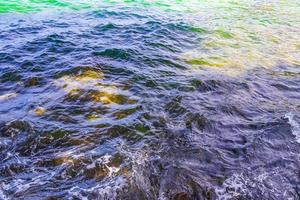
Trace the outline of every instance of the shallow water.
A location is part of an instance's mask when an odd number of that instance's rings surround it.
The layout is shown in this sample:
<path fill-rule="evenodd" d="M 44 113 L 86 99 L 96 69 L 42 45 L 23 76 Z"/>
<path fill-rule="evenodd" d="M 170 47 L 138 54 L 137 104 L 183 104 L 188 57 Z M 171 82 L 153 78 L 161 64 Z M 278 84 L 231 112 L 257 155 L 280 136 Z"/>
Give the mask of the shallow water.
<path fill-rule="evenodd" d="M 300 2 L 295 0 L 237 1 L 216 0 L 212 1 L 173 1 L 167 0 L 121 1 L 103 0 L 99 1 L 25 0 L 0 0 L 0 199 L 195 199 L 300 199 L 300 30 Z"/>

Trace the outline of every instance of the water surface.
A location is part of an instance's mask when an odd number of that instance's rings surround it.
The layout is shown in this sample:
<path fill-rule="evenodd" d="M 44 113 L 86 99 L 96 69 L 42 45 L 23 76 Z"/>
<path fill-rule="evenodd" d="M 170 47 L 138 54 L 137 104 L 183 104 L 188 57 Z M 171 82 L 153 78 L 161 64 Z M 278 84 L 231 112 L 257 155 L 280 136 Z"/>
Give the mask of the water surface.
<path fill-rule="evenodd" d="M 0 199 L 211 199 L 300 199 L 300 50 L 300 2 L 295 0 L 239 1 L 216 0 L 212 1 L 196 0 L 187 1 L 151 0 L 114 1 L 110 0 L 93 1 L 55 0 L 0 0 Z"/>

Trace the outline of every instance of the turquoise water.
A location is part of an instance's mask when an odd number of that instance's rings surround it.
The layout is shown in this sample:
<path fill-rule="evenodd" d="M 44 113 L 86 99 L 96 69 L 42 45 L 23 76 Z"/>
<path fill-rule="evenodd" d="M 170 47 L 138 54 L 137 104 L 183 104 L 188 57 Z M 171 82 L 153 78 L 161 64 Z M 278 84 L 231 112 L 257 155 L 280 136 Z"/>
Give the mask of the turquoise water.
<path fill-rule="evenodd" d="M 189 31 L 203 36 L 203 41 L 199 42 L 198 48 L 187 49 L 180 54 L 180 59 L 193 66 L 196 72 L 200 68 L 227 68 L 216 70 L 235 75 L 247 69 L 257 67 L 270 67 L 280 64 L 294 64 L 299 65 L 299 33 L 298 28 L 300 25 L 300 6 L 298 1 L 268 1 L 264 2 L 258 1 L 201 1 L 197 0 L 189 1 L 94 1 L 84 1 L 80 2 L 72 1 L 44 0 L 12 1 L 0 1 L 0 13 L 24 13 L 26 14 L 42 12 L 50 13 L 54 11 L 71 13 L 82 12 L 96 12 L 102 9 L 106 10 L 112 8 L 123 10 L 127 8 L 129 13 L 131 9 L 141 10 L 138 12 L 147 12 L 148 9 L 152 15 L 162 15 L 166 17 L 173 17 L 182 23 L 189 27 Z"/>
<path fill-rule="evenodd" d="M 108 1 L 8 0 L 0 0 L 0 199 L 299 199 L 300 133 L 299 125 L 300 117 L 300 31 L 300 2 L 291 0 L 281 1 L 227 1 L 223 0 L 207 1 L 194 0 L 190 1 L 149 1 Z"/>

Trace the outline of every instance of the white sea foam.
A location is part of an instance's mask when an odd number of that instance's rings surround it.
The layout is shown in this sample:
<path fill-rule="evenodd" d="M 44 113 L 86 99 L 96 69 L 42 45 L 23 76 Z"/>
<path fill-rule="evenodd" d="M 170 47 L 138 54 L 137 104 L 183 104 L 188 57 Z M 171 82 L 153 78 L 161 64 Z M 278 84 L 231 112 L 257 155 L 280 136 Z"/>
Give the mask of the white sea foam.
<path fill-rule="evenodd" d="M 236 173 L 227 178 L 220 187 L 215 188 L 216 196 L 217 194 L 217 199 L 222 200 L 237 199 L 241 197 L 253 198 L 255 199 L 259 195 L 268 196 L 272 199 L 293 199 L 295 192 L 294 188 L 290 184 L 288 178 L 282 175 L 284 170 L 280 167 L 276 167 L 268 170 L 262 168 L 255 171 L 251 171 L 251 173 L 244 172 L 240 173 Z M 282 184 L 278 185 L 278 180 Z M 269 196 L 272 195 L 272 198 Z"/>
<path fill-rule="evenodd" d="M 2 183 L 0 186 L 0 199 L 3 200 L 8 200 L 9 198 L 4 194 L 4 190 L 1 188 L 3 188 L 2 184 L 3 185 Z"/>
<path fill-rule="evenodd" d="M 14 93 L 9 93 L 1 95 L 0 96 L 0 103 L 2 101 L 6 101 L 13 98 L 17 97 L 17 93 L 12 92 Z"/>
<path fill-rule="evenodd" d="M 71 197 L 70 199 L 74 198 L 72 197 L 77 197 L 81 199 L 88 199 L 88 197 L 87 197 L 82 194 L 87 193 L 91 194 L 92 193 L 97 194 L 97 199 L 110 200 L 118 199 L 117 198 L 117 193 L 118 191 L 123 189 L 127 184 L 126 185 L 126 180 L 122 177 L 116 177 L 116 178 L 109 180 L 104 183 L 98 184 L 93 187 L 87 189 L 78 187 L 79 186 L 72 187 L 69 191 L 69 193 Z"/>
<path fill-rule="evenodd" d="M 285 116 L 286 119 L 288 119 L 288 121 L 291 126 L 292 130 L 292 134 L 294 135 L 297 142 L 300 143 L 300 128 L 299 123 L 295 120 L 295 116 L 291 113 L 287 113 Z"/>
<path fill-rule="evenodd" d="M 240 194 L 247 193 L 247 184 L 248 180 L 244 177 L 242 173 L 240 174 L 233 174 L 232 176 L 225 180 L 222 187 L 216 189 L 216 192 L 218 199 L 225 200 L 234 198 L 239 196 Z"/>
<path fill-rule="evenodd" d="M 111 155 L 105 155 L 99 158 L 94 160 L 91 164 L 87 165 L 86 164 L 86 169 L 92 169 L 96 167 L 96 163 L 100 163 L 105 165 L 105 166 L 108 170 L 109 171 L 108 176 L 109 177 L 113 176 L 116 173 L 120 171 L 120 168 L 118 167 L 113 167 L 109 166 L 109 163 L 112 157 Z"/>

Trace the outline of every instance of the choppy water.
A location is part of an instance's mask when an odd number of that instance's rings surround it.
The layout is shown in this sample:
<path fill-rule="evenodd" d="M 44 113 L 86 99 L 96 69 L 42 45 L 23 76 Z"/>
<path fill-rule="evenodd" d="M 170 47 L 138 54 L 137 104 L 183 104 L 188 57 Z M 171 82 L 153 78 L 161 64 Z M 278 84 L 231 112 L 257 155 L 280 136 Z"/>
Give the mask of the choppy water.
<path fill-rule="evenodd" d="M 297 0 L 234 1 L 218 0 L 209 1 L 195 0 L 120 1 L 104 0 L 99 1 L 51 0 L 0 0 L 0 199 L 178 199 L 300 199 L 300 4 Z"/>

